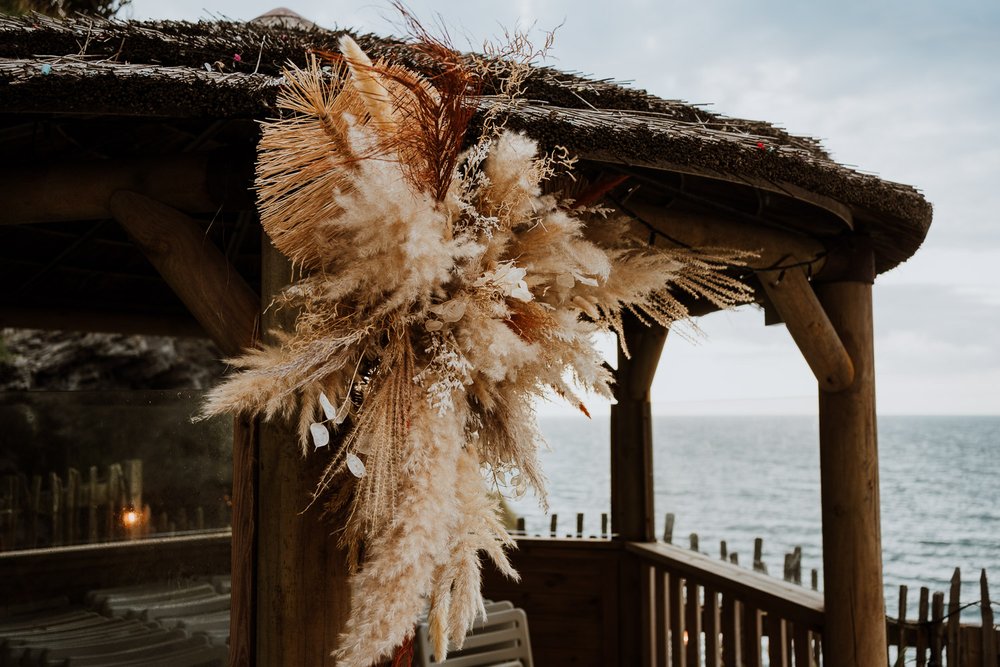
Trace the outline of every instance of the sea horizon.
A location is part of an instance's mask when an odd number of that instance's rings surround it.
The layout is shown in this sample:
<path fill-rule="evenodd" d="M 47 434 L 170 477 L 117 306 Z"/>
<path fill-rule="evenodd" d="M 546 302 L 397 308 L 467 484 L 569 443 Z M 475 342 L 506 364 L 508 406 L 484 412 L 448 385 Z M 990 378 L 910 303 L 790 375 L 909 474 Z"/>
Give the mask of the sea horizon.
<path fill-rule="evenodd" d="M 654 508 L 658 535 L 662 535 L 665 514 L 675 514 L 674 543 L 686 547 L 691 533 L 699 534 L 699 551 L 718 556 L 721 539 L 740 556 L 741 565 L 751 565 L 754 538 L 763 538 L 763 560 L 772 575 L 782 577 L 784 555 L 801 546 L 804 585 L 809 585 L 809 570 L 817 568 L 822 589 L 822 547 L 818 423 L 815 415 L 667 415 L 654 415 Z M 1000 456 L 995 455 L 1000 439 L 1000 415 L 903 415 L 879 414 L 880 484 L 884 581 L 887 600 L 894 600 L 899 585 L 946 590 L 955 566 L 963 571 L 963 600 L 978 596 L 979 568 L 1000 577 L 1000 504 L 996 504 L 995 480 L 1000 479 Z M 559 515 L 559 534 L 575 533 L 576 513 L 584 512 L 584 534 L 600 534 L 600 513 L 610 511 L 609 415 L 596 415 L 591 419 L 546 414 L 538 420 L 549 447 L 541 453 L 541 465 L 549 480 L 549 512 L 543 512 L 532 496 L 510 501 L 511 511 L 525 518 L 527 534 L 548 534 L 550 513 Z"/>

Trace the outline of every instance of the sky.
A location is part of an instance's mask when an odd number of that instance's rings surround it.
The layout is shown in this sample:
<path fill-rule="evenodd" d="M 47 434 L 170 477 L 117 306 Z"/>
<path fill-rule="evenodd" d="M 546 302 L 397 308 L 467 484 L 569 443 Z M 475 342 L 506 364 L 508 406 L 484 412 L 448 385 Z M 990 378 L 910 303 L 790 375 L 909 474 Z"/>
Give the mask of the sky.
<path fill-rule="evenodd" d="M 502 4 L 477 0 L 413 0 L 407 5 L 426 25 L 442 19 L 458 47 L 474 49 L 512 27 L 530 30 L 542 41 L 544 31 L 558 28 L 547 65 L 600 78 L 613 78 L 665 98 L 707 104 L 712 111 L 731 116 L 772 122 L 793 133 L 818 137 L 838 162 L 919 188 L 935 207 L 934 221 L 924 246 L 905 264 L 879 277 L 875 285 L 876 378 L 879 414 L 1000 414 L 1000 280 L 987 278 L 988 269 L 1000 267 L 1000 1 L 940 0 L 842 0 L 824 3 L 795 0 L 708 0 L 696 3 L 667 0 L 617 0 L 613 2 L 520 0 Z M 816 411 L 816 382 L 783 326 L 764 327 L 762 311 L 750 307 L 700 318 L 697 340 L 671 333 L 653 387 L 653 412 L 677 414 L 810 414 Z M 297 13 L 325 27 L 349 27 L 362 32 L 400 34 L 390 5 L 350 0 L 284 0 Z M 278 0 L 134 0 L 122 15 L 138 19 L 252 18 L 274 8 Z M 559 406 L 543 406 L 542 413 L 559 413 Z M 606 412 L 607 405 L 591 404 L 592 412 Z M 601 343 L 613 355 L 611 341 Z"/>

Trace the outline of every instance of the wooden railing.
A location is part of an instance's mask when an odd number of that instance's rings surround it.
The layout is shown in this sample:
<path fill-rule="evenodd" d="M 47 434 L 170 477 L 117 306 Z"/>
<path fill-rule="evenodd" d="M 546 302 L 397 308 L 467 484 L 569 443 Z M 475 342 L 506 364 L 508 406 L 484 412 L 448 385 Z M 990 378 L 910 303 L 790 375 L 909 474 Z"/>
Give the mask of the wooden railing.
<path fill-rule="evenodd" d="M 717 667 L 721 665 L 755 667 L 767 664 L 773 667 L 807 667 L 820 664 L 821 642 L 824 609 L 822 594 L 702 554 L 662 543 L 630 543 L 625 547 L 641 561 L 644 611 L 643 663 L 660 667 Z"/>

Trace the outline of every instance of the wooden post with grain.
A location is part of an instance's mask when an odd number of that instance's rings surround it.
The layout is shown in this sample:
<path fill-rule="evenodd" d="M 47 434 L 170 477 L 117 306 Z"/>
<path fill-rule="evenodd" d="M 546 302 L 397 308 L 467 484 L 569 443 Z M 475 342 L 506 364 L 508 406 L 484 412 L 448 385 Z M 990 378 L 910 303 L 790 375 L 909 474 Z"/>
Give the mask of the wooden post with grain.
<path fill-rule="evenodd" d="M 823 639 L 824 664 L 842 667 L 881 667 L 888 662 L 882 572 L 872 310 L 872 283 L 874 279 L 874 256 L 869 245 L 856 237 L 854 248 L 847 250 L 847 270 L 816 286 L 817 296 L 852 362 L 854 372 L 852 381 L 846 389 L 831 392 L 820 382 L 819 399 L 821 489 L 824 566 L 825 620 Z"/>
<path fill-rule="evenodd" d="M 256 431 L 258 440 L 256 551 L 256 665 L 306 665 L 318 667 L 336 665 L 331 653 L 338 645 L 338 637 L 346 621 L 350 605 L 345 553 L 322 527 L 318 505 L 305 510 L 325 462 L 323 456 L 301 457 L 298 446 L 298 435 L 293 423 L 272 422 L 259 424 Z M 291 325 L 288 312 L 269 308 L 272 299 L 292 278 L 291 264 L 264 237 L 262 241 L 262 262 L 261 331 L 266 332 Z"/>
<path fill-rule="evenodd" d="M 627 356 L 619 349 L 614 391 L 617 402 L 611 410 L 611 509 L 612 531 L 621 541 L 655 542 L 653 503 L 652 427 L 650 387 L 668 331 L 658 326 L 648 327 L 630 313 L 623 316 L 625 342 L 632 356 Z M 637 558 L 624 552 L 619 567 L 619 610 L 618 619 L 619 665 L 641 665 L 643 638 L 653 634 L 650 628 L 642 626 L 642 614 L 649 601 L 643 598 L 641 582 L 643 567 Z"/>

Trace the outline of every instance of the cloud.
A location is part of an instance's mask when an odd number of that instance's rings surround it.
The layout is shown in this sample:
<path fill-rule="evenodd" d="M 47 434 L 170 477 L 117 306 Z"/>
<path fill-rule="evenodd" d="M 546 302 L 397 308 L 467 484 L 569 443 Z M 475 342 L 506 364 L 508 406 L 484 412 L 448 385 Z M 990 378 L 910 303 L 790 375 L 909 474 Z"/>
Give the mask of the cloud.
<path fill-rule="evenodd" d="M 508 6 L 476 0 L 454 1 L 411 0 L 413 13 L 430 23 L 439 13 L 451 27 L 457 44 L 475 44 L 507 27 L 533 20 L 539 33 L 565 22 L 556 35 L 554 66 L 629 81 L 660 96 L 714 104 L 713 110 L 733 116 L 769 120 L 795 133 L 820 137 L 838 160 L 920 188 L 935 206 L 935 219 L 924 247 L 901 267 L 878 279 L 875 289 L 879 410 L 895 412 L 1000 412 L 1000 288 L 987 272 L 1000 265 L 1000 187 L 995 183 L 1000 170 L 1000 94 L 994 69 L 1000 60 L 1000 3 L 965 0 L 945 4 L 935 0 L 845 0 L 835 3 L 724 0 L 686 4 L 673 0 L 619 0 L 609 12 L 607 3 L 525 0 Z M 705 409 L 731 410 L 735 401 L 760 406 L 760 400 L 812 402 L 816 384 L 786 330 L 763 327 L 760 314 L 750 310 L 702 318 L 708 339 L 696 346 L 671 335 L 654 387 L 654 399 L 662 406 L 699 404 Z M 308 0 L 295 3 L 294 10 L 328 27 L 338 25 L 382 33 L 396 32 L 387 3 L 333 3 Z M 130 10 L 137 18 L 197 18 L 207 16 L 204 0 L 135 0 Z M 215 0 L 212 13 L 247 20 L 277 4 L 265 0 Z"/>

